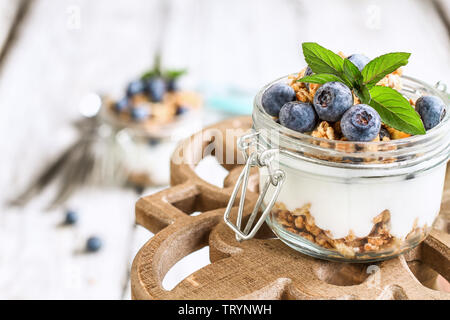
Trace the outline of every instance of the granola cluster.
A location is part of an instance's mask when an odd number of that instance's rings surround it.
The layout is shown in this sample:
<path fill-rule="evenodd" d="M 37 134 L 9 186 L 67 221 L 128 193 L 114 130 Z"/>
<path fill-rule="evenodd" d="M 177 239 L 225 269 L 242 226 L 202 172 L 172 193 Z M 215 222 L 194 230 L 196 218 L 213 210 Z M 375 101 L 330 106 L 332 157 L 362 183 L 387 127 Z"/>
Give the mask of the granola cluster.
<path fill-rule="evenodd" d="M 297 99 L 302 102 L 307 102 L 312 103 L 314 98 L 314 96 L 317 90 L 320 86 L 319 84 L 307 84 L 302 82 L 298 82 L 299 79 L 303 78 L 304 74 L 305 74 L 306 68 L 305 68 L 299 72 L 296 76 L 290 76 L 289 79 L 291 80 L 290 85 L 294 90 L 296 94 Z"/>
<path fill-rule="evenodd" d="M 375 217 L 372 221 L 374 225 L 368 236 L 364 237 L 356 237 L 351 230 L 345 238 L 334 239 L 330 231 L 319 228 L 315 223 L 314 218 L 310 212 L 311 204 L 307 204 L 300 208 L 291 211 L 287 210 L 285 204 L 277 202 L 272 209 L 272 215 L 276 222 L 286 230 L 320 246 L 327 249 L 335 250 L 347 258 L 354 258 L 356 254 L 373 253 L 388 250 L 401 251 L 401 245 L 403 241 L 394 237 L 390 233 L 390 214 L 389 210 L 385 210 Z M 416 223 L 410 233 L 406 238 L 406 241 L 420 237 L 424 237 L 425 233 L 422 228 L 418 228 Z"/>

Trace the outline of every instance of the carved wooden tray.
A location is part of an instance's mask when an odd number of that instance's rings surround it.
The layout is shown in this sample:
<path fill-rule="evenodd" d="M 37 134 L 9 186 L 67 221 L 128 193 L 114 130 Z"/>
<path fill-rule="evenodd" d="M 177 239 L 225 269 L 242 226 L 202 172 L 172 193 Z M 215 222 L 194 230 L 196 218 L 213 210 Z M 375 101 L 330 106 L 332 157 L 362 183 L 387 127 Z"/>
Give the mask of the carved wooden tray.
<path fill-rule="evenodd" d="M 171 187 L 156 194 L 141 198 L 136 205 L 136 216 L 137 222 L 156 234 L 140 250 L 134 260 L 131 272 L 132 299 L 450 299 L 450 293 L 439 290 L 447 290 L 450 279 L 450 235 L 445 231 L 435 229 L 421 245 L 403 256 L 376 264 L 351 264 L 331 262 L 315 259 L 295 251 L 276 239 L 267 227 L 263 228 L 255 238 L 249 241 L 237 242 L 232 232 L 223 221 L 223 214 L 241 167 L 236 165 L 223 165 L 230 172 L 224 182 L 224 188 L 217 188 L 198 177 L 194 171 L 195 166 L 202 158 L 204 149 L 212 143 L 217 150 L 225 150 L 237 156 L 236 141 L 225 142 L 222 134 L 229 128 L 251 128 L 251 120 L 248 116 L 225 121 L 205 129 L 180 144 L 171 159 Z M 169 269 L 178 261 L 189 254 L 209 244 L 211 264 L 195 272 L 181 282 L 171 292 L 162 288 L 162 280 Z M 254 205 L 257 195 L 257 171 L 252 177 L 246 202 L 246 213 Z M 448 228 L 444 219 L 450 211 L 450 195 L 447 189 L 444 196 L 443 210 L 446 215 L 440 221 L 441 229 Z M 179 156 L 189 160 L 190 164 L 173 161 Z M 202 135 L 207 137 L 200 146 L 198 142 Z M 199 211 L 203 213 L 195 217 L 188 214 Z"/>

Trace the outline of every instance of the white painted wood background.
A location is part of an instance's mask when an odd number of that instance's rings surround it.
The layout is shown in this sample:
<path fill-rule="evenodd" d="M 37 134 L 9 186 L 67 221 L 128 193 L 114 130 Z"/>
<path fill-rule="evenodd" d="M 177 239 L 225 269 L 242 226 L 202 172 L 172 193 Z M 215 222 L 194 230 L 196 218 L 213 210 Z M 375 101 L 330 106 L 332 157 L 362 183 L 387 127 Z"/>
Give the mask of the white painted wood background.
<path fill-rule="evenodd" d="M 119 94 L 126 83 L 151 65 L 159 36 L 163 35 L 163 64 L 173 67 L 186 67 L 191 71 L 185 82 L 192 85 L 206 84 L 213 86 L 235 85 L 249 90 L 255 90 L 276 77 L 299 70 L 303 65 L 299 44 L 304 41 L 316 41 L 334 50 L 349 53 L 362 52 L 372 57 L 390 51 L 407 51 L 413 53 L 406 73 L 432 83 L 441 80 L 450 82 L 450 51 L 449 32 L 443 20 L 447 13 L 439 14 L 433 1 L 421 0 L 374 1 L 338 0 L 245 0 L 95 0 L 31 0 L 23 17 L 14 29 L 14 37 L 7 42 L 21 1 L 0 0 L 0 51 L 6 50 L 0 65 L 0 148 L 2 157 L 0 175 L 0 298 L 7 299 L 129 299 L 128 273 L 132 258 L 151 234 L 134 225 L 134 204 L 137 195 L 131 191 L 87 189 L 74 195 L 67 205 L 80 211 L 80 223 L 74 228 L 57 227 L 63 218 L 63 208 L 47 212 L 43 209 L 55 186 L 24 208 L 10 208 L 5 203 L 19 192 L 37 172 L 61 152 L 75 137 L 69 123 L 78 117 L 77 106 L 82 97 L 92 91 Z M 205 249 L 173 272 L 167 281 L 168 287 L 173 286 L 178 278 L 207 263 Z M 103 250 L 96 254 L 87 255 L 77 253 L 84 245 L 85 239 L 92 234 L 101 235 L 105 244 Z M 207 166 L 198 172 L 212 178 L 211 167 Z M 223 117 L 210 111 L 207 119 Z M 448 0 L 441 0 L 442 8 L 448 7 Z M 167 20 L 162 18 L 164 9 L 168 12 Z"/>

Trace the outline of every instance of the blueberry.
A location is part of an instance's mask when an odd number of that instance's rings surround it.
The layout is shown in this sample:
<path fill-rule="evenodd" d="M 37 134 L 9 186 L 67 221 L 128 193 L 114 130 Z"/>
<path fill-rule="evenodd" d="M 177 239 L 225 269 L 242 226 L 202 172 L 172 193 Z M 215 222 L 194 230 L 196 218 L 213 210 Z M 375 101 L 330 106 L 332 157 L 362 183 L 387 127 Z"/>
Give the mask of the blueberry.
<path fill-rule="evenodd" d="M 167 87 L 167 91 L 169 92 L 173 92 L 178 90 L 178 82 L 176 78 L 169 78 L 171 79 L 167 79 L 166 85 Z"/>
<path fill-rule="evenodd" d="M 353 96 L 351 90 L 346 86 L 340 82 L 328 82 L 320 87 L 317 91 L 315 95 L 313 100 L 315 109 L 320 119 L 328 121 L 333 122 L 339 121 L 342 115 L 352 106 L 353 102 Z"/>
<path fill-rule="evenodd" d="M 390 139 L 391 139 L 390 133 L 389 132 L 385 127 L 381 127 L 379 134 L 380 141 L 383 141 L 383 138 L 386 137 Z"/>
<path fill-rule="evenodd" d="M 313 74 L 314 74 L 312 70 L 308 65 L 305 71 L 304 76 L 309 76 Z"/>
<path fill-rule="evenodd" d="M 150 113 L 147 107 L 143 106 L 137 106 L 133 108 L 130 111 L 132 119 L 137 122 L 140 122 L 146 120 L 150 115 Z"/>
<path fill-rule="evenodd" d="M 100 250 L 102 246 L 102 241 L 99 237 L 93 236 L 89 238 L 88 239 L 86 243 L 86 250 L 89 252 L 96 252 Z"/>
<path fill-rule="evenodd" d="M 116 102 L 114 106 L 116 111 L 120 113 L 127 109 L 129 106 L 129 99 L 126 97 L 123 98 Z"/>
<path fill-rule="evenodd" d="M 72 210 L 69 210 L 66 212 L 64 224 L 69 225 L 75 225 L 78 220 L 78 213 Z"/>
<path fill-rule="evenodd" d="M 145 85 L 145 83 L 141 80 L 137 80 L 129 83 L 129 84 L 126 91 L 128 97 L 131 97 L 137 94 L 144 92 L 146 88 Z"/>
<path fill-rule="evenodd" d="M 349 59 L 361 72 L 364 68 L 366 64 L 367 65 L 371 60 L 367 57 L 365 55 L 359 54 L 353 54 L 347 57 L 348 61 Z"/>
<path fill-rule="evenodd" d="M 134 191 L 139 195 L 140 195 L 144 192 L 145 188 L 142 186 L 134 186 Z"/>
<path fill-rule="evenodd" d="M 312 104 L 297 101 L 286 103 L 281 109 L 279 114 L 280 124 L 290 129 L 300 132 L 305 132 L 312 131 L 315 127 L 317 123 L 318 119 L 317 115 Z"/>
<path fill-rule="evenodd" d="M 310 67 L 308 65 L 305 71 L 304 76 L 309 76 L 314 74 L 314 73 Z M 309 91 L 309 83 L 305 83 L 305 84 Z"/>
<path fill-rule="evenodd" d="M 381 124 L 381 120 L 379 114 L 371 107 L 367 105 L 363 104 L 359 104 L 350 108 L 343 116 L 340 124 L 343 135 L 350 141 L 371 141 L 375 139 L 380 132 Z"/>
<path fill-rule="evenodd" d="M 184 114 L 188 112 L 189 112 L 189 108 L 185 106 L 180 105 L 180 106 L 177 107 L 176 111 L 176 115 L 179 116 Z"/>
<path fill-rule="evenodd" d="M 286 84 L 281 83 L 277 83 L 268 88 L 262 95 L 262 105 L 265 111 L 271 116 L 278 117 L 281 108 L 288 102 L 294 101 L 296 98 L 295 92 L 293 88 Z"/>
<path fill-rule="evenodd" d="M 422 119 L 425 129 L 427 130 L 431 129 L 440 123 L 440 122 L 444 117 L 446 113 L 446 107 L 443 101 L 439 97 L 433 96 L 421 96 L 416 102 L 415 110 L 417 111 Z"/>
<path fill-rule="evenodd" d="M 162 141 L 158 138 L 149 138 L 148 143 L 151 146 L 156 146 Z"/>
<path fill-rule="evenodd" d="M 150 97 L 153 102 L 161 102 L 166 92 L 166 83 L 163 78 L 157 77 L 153 77 L 155 78 L 150 78 L 147 82 L 147 90 Z"/>
<path fill-rule="evenodd" d="M 352 163 L 360 163 L 364 161 L 364 159 L 355 157 L 344 157 L 342 158 L 343 162 Z"/>

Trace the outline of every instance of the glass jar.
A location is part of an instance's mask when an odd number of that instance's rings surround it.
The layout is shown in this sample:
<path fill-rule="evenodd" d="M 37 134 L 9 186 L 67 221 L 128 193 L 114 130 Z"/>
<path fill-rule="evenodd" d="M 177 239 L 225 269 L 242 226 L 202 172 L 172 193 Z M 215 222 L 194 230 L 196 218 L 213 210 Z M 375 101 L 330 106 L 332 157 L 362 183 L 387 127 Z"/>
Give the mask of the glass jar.
<path fill-rule="evenodd" d="M 189 136 L 201 128 L 201 107 L 195 109 L 193 108 L 184 114 L 178 115 L 170 122 L 150 125 L 146 123 L 134 122 L 117 114 L 113 109 L 114 100 L 104 97 L 100 113 L 100 121 L 102 125 L 102 135 L 108 143 L 105 144 L 107 150 L 104 157 L 106 162 L 103 166 L 106 176 L 114 176 L 115 180 L 121 180 L 140 189 L 152 186 L 164 186 L 169 184 L 170 173 L 169 162 L 172 153 L 179 141 Z"/>
<path fill-rule="evenodd" d="M 433 223 L 439 212 L 450 146 L 450 112 L 447 112 L 440 124 L 423 135 L 382 142 L 354 142 L 322 139 L 296 132 L 280 125 L 263 110 L 261 103 L 261 96 L 267 88 L 278 82 L 288 83 L 288 78 L 284 77 L 264 87 L 255 97 L 253 115 L 253 133 L 242 138 L 239 145 L 246 155 L 247 163 L 239 179 L 224 219 L 236 233 L 239 240 L 252 238 L 264 219 L 279 239 L 294 249 L 311 256 L 331 260 L 354 262 L 370 262 L 392 258 L 419 244 L 428 234 Z M 260 198 L 245 230 L 240 231 L 243 203 L 241 203 L 236 226 L 229 220 L 229 212 L 242 184 L 246 187 L 246 174 L 252 166 L 260 167 Z M 413 78 L 404 76 L 402 94 L 409 99 L 416 99 L 425 94 L 440 96 L 448 105 L 448 98 L 439 90 Z M 263 210 L 262 217 L 250 232 L 258 208 Z"/>

